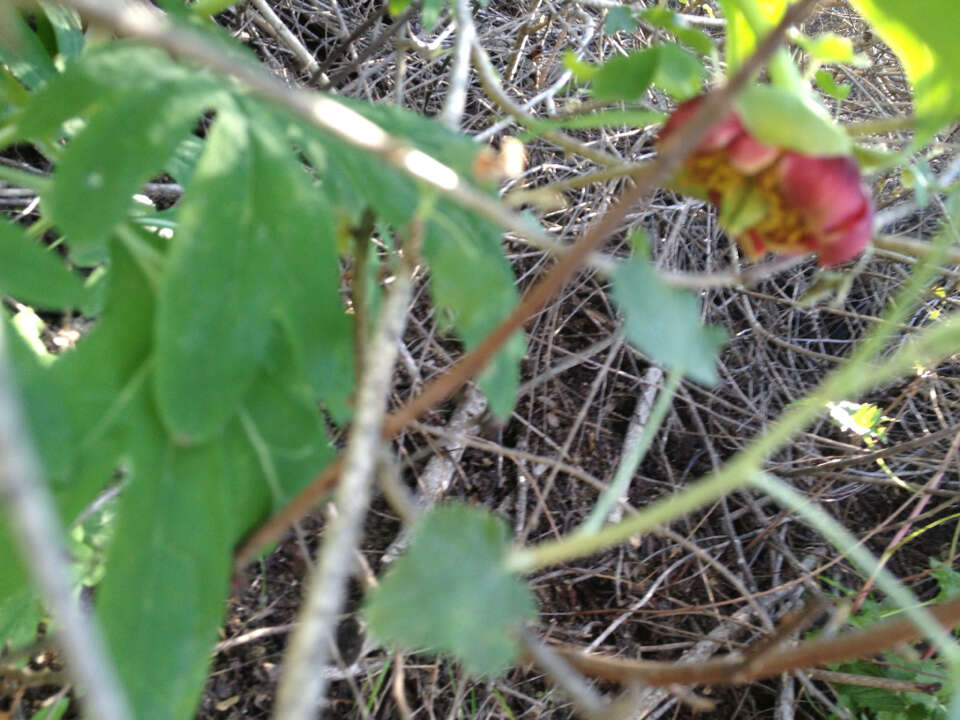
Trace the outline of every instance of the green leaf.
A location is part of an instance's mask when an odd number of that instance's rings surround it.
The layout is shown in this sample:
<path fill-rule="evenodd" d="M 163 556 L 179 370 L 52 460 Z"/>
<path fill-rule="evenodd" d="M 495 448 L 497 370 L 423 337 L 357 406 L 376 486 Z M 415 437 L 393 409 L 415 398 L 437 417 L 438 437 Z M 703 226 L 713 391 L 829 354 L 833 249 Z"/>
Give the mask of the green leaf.
<path fill-rule="evenodd" d="M 631 53 L 625 56 L 616 56 L 599 67 L 591 80 L 591 92 L 595 98 L 603 100 L 635 100 L 642 96 L 654 80 L 659 60 L 658 48 L 654 47 Z"/>
<path fill-rule="evenodd" d="M 821 69 L 816 72 L 815 79 L 817 86 L 824 92 L 830 96 L 840 101 L 845 100 L 849 95 L 852 89 L 850 85 L 837 83 L 832 75 L 829 71 Z"/>
<path fill-rule="evenodd" d="M 114 471 L 125 444 L 126 418 L 132 399 L 145 388 L 152 349 L 152 332 L 154 320 L 154 296 L 148 290 L 147 278 L 123 245 L 116 243 L 112 253 L 107 304 L 95 327 L 74 349 L 64 354 L 49 368 L 49 381 L 59 392 L 61 406 L 51 402 L 43 432 L 36 430 L 36 437 L 49 472 L 62 516 L 70 520 L 115 478 Z M 52 463 L 53 449 L 69 453 L 58 471 Z M 54 434 L 51 445 L 45 445 L 47 433 Z M 60 424 L 50 424 L 50 418 L 56 418 Z"/>
<path fill-rule="evenodd" d="M 4 592 L 0 596 L 0 646 L 15 648 L 25 646 L 36 640 L 39 625 L 44 617 L 42 608 L 30 587 L 22 587 L 18 590 L 15 586 L 3 587 Z"/>
<path fill-rule="evenodd" d="M 764 143 L 817 156 L 849 155 L 852 149 L 852 142 L 843 129 L 832 121 L 822 106 L 783 88 L 767 85 L 752 85 L 737 97 L 736 106 L 741 119 L 749 132 Z"/>
<path fill-rule="evenodd" d="M 71 698 L 67 697 L 63 697 L 54 704 L 43 708 L 31 716 L 30 720 L 60 720 L 64 715 L 70 706 Z"/>
<path fill-rule="evenodd" d="M 56 75 L 57 71 L 47 50 L 38 36 L 30 27 L 21 14 L 14 8 L 8 6 L 0 10 L 0 65 L 6 65 L 14 76 L 30 89 L 35 91 Z"/>
<path fill-rule="evenodd" d="M 412 0 L 388 0 L 388 6 L 389 12 L 392 17 L 396 17 L 410 6 Z"/>
<path fill-rule="evenodd" d="M 258 463 L 263 483 L 271 490 L 268 502 L 261 510 L 278 509 L 284 505 L 311 480 L 315 474 L 333 460 L 335 453 L 327 438 L 325 422 L 309 389 L 298 383 L 294 355 L 288 343 L 279 338 L 271 346 L 269 360 L 244 400 L 241 424 L 245 440 L 258 455 Z M 241 532 L 249 530 L 249 524 Z"/>
<path fill-rule="evenodd" d="M 431 295 L 437 307 L 452 313 L 452 323 L 468 349 L 472 349 L 512 311 L 518 299 L 513 272 L 502 251 L 499 230 L 449 202 L 441 201 L 428 221 L 423 247 L 423 254 L 431 270 Z M 514 406 L 519 379 L 519 364 L 524 355 L 525 345 L 522 333 L 516 333 L 494 358 L 492 363 L 478 379 L 481 390 L 487 395 L 492 411 L 500 418 L 508 418 Z"/>
<path fill-rule="evenodd" d="M 203 152 L 204 144 L 202 140 L 191 133 L 182 140 L 166 163 L 165 171 L 186 190 L 190 184 L 198 162 Z"/>
<path fill-rule="evenodd" d="M 632 10 L 627 6 L 621 5 L 610 8 L 607 13 L 604 23 L 603 31 L 605 34 L 612 35 L 618 32 L 631 32 L 637 28 L 637 22 L 633 15 Z"/>
<path fill-rule="evenodd" d="M 349 401 L 353 391 L 353 325 L 341 301 L 339 264 L 334 233 L 334 216 L 322 192 L 318 192 L 312 179 L 302 168 L 286 140 L 285 128 L 265 111 L 257 112 L 255 107 L 251 109 L 257 122 L 251 126 L 256 165 L 258 219 L 269 227 L 274 243 L 272 254 L 278 294 L 275 306 L 278 319 L 289 332 L 302 376 L 336 421 L 343 422 L 350 416 Z"/>
<path fill-rule="evenodd" d="M 72 61 L 78 58 L 81 54 L 84 46 L 85 38 L 81 19 L 75 10 L 50 2 L 41 2 L 40 4 L 54 32 L 60 54 L 68 61 Z"/>
<path fill-rule="evenodd" d="M 756 35 L 746 17 L 740 8 L 741 0 L 717 0 L 727 21 L 725 36 L 725 55 L 728 76 L 734 74 L 753 51 L 756 45 Z M 747 3 L 754 0 L 746 0 Z"/>
<path fill-rule="evenodd" d="M 71 698 L 67 697 L 63 697 L 54 704 L 43 708 L 31 716 L 30 720 L 60 720 L 64 715 L 70 706 Z"/>
<path fill-rule="evenodd" d="M 563 63 L 565 68 L 571 71 L 578 82 L 583 83 L 589 82 L 595 75 L 599 67 L 579 59 L 572 51 L 565 51 L 563 58 Z"/>
<path fill-rule="evenodd" d="M 224 614 L 232 548 L 231 521 L 227 514 L 230 485 L 220 444 L 213 444 L 187 449 L 171 447 L 151 406 L 148 392 L 139 393 L 132 443 L 131 479 L 120 499 L 115 537 L 109 552 L 106 575 L 98 589 L 97 608 L 113 658 L 138 720 L 183 720 L 194 717 L 210 660 L 210 649 Z"/>
<path fill-rule="evenodd" d="M 200 442 L 213 436 L 224 427 L 256 375 L 270 336 L 270 305 L 277 292 L 272 271 L 273 238 L 266 218 L 258 217 L 260 184 L 245 118 L 236 110 L 222 109 L 211 129 L 188 196 L 180 203 L 179 226 L 172 243 L 168 265 L 158 297 L 156 386 L 161 414 L 174 436 L 183 442 Z"/>
<path fill-rule="evenodd" d="M 641 12 L 640 16 L 647 24 L 666 30 L 675 36 L 679 41 L 704 55 L 709 55 L 714 49 L 714 42 L 711 37 L 702 31 L 688 26 L 685 20 L 671 10 L 659 8 L 650 8 Z"/>
<path fill-rule="evenodd" d="M 107 107 L 127 94 L 165 85 L 198 80 L 203 74 L 178 65 L 163 51 L 132 45 L 124 41 L 117 41 L 90 50 L 77 61 L 69 65 L 63 73 L 55 75 L 44 87 L 35 93 L 16 123 L 20 140 L 56 140 L 62 125 L 68 119 L 81 116 L 97 108 Z"/>
<path fill-rule="evenodd" d="M 940 602 L 955 597 L 960 596 L 960 572 L 951 567 L 950 563 L 945 563 L 935 558 L 930 558 L 931 573 L 938 582 L 939 591 L 935 601 Z"/>
<path fill-rule="evenodd" d="M 689 52 L 672 43 L 665 43 L 656 46 L 659 57 L 656 71 L 653 82 L 671 96 L 674 100 L 681 102 L 700 94 L 707 74 L 706 70 L 698 58 Z"/>
<path fill-rule="evenodd" d="M 195 83 L 167 85 L 127 94 L 93 117 L 86 128 L 68 145 L 58 166 L 50 192 L 44 198 L 46 206 L 60 230 L 66 235 L 72 256 L 80 262 L 100 259 L 109 232 L 127 213 L 132 203 L 131 197 L 142 184 L 161 169 L 204 110 L 217 100 L 211 96 L 211 86 L 202 79 Z M 163 106 L 163 112 L 157 112 L 157 106 Z"/>
<path fill-rule="evenodd" d="M 365 605 L 365 615 L 373 633 L 383 641 L 410 649 L 422 649 L 453 654 L 474 675 L 494 675 L 506 669 L 516 659 L 517 649 L 509 632 L 519 624 L 536 616 L 536 607 L 530 589 L 504 569 L 509 537 L 506 525 L 487 511 L 458 504 L 449 504 L 432 510 L 417 527 L 408 552 L 393 565 L 379 586 L 369 593 Z"/>
<path fill-rule="evenodd" d="M 863 66 L 865 62 L 870 62 L 863 56 L 859 56 L 855 53 L 853 45 L 850 39 L 834 33 L 823 33 L 813 37 L 800 34 L 796 35 L 795 42 L 816 61 L 823 64 L 853 64 L 859 66 Z"/>
<path fill-rule="evenodd" d="M 421 18 L 423 29 L 429 32 L 435 28 L 439 19 L 441 13 L 446 3 L 446 0 L 423 0 L 421 10 Z"/>
<path fill-rule="evenodd" d="M 613 298 L 625 316 L 625 331 L 629 341 L 655 363 L 683 371 L 685 375 L 701 383 L 712 385 L 719 381 L 715 366 L 717 353 L 726 340 L 727 333 L 719 327 L 703 326 L 700 319 L 699 301 L 694 293 L 666 285 L 649 261 L 633 258 L 619 266 L 613 277 Z"/>
<path fill-rule="evenodd" d="M 48 476 L 59 477 L 66 475 L 70 468 L 75 450 L 76 435 L 65 411 L 65 400 L 62 391 L 53 382 L 51 367 L 47 367 L 50 355 L 39 356 L 22 336 L 7 324 L 4 317 L 2 330 L 8 339 L 8 358 L 16 381 L 28 427 L 41 463 Z"/>
<path fill-rule="evenodd" d="M 960 26 L 960 4 L 952 0 L 925 0 L 921 2 L 905 2 L 901 0 L 853 0 L 852 5 L 870 24 L 880 37 L 895 53 L 901 62 L 915 93 L 915 113 L 919 123 L 916 144 L 929 139 L 938 129 L 955 120 L 960 112 L 960 45 L 956 39 L 956 28 Z"/>
<path fill-rule="evenodd" d="M 68 269 L 63 260 L 55 251 L 49 250 L 27 236 L 19 226 L 0 220 L 0 293 L 10 295 L 27 304 L 46 309 L 66 309 L 78 307 L 84 300 L 85 290 L 80 276 Z"/>

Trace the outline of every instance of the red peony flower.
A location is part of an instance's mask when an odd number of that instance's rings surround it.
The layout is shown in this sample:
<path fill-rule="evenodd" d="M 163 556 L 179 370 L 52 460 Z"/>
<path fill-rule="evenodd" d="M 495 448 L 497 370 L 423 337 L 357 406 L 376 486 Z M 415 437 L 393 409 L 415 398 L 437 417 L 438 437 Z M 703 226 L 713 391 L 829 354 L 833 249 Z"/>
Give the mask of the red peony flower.
<path fill-rule="evenodd" d="M 861 252 L 871 239 L 873 220 L 871 199 L 853 159 L 849 157 L 817 157 L 766 145 L 750 135 L 735 112 L 731 112 L 711 128 L 688 159 L 677 180 L 678 189 L 710 200 L 721 209 L 721 218 L 747 256 L 755 260 L 769 251 L 786 255 L 816 252 L 821 266 L 828 267 L 850 260 Z M 703 99 L 696 98 L 681 105 L 666 122 L 660 136 L 661 142 L 685 125 Z"/>

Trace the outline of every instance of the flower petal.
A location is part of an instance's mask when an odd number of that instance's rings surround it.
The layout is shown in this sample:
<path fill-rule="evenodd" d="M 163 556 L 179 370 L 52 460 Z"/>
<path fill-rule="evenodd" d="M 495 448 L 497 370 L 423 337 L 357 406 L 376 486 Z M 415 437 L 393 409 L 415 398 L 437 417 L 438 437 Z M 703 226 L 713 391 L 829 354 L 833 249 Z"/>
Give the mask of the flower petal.
<path fill-rule="evenodd" d="M 859 168 L 850 157 L 817 157 L 788 152 L 782 158 L 779 166 L 782 190 L 786 200 L 804 213 L 809 222 L 812 231 L 828 232 L 861 215 L 869 204 L 869 197 L 862 183 Z"/>
<path fill-rule="evenodd" d="M 697 152 L 715 152 L 728 146 L 735 138 L 744 133 L 743 126 L 735 113 L 731 112 L 724 118 L 710 128 L 697 147 Z M 703 100 L 703 95 L 681 104 L 668 119 L 660 133 L 660 142 L 662 142 L 687 124 Z"/>
<path fill-rule="evenodd" d="M 754 175 L 773 164 L 780 152 L 778 148 L 764 144 L 744 132 L 733 140 L 726 149 L 727 154 L 733 167 L 745 175 Z"/>

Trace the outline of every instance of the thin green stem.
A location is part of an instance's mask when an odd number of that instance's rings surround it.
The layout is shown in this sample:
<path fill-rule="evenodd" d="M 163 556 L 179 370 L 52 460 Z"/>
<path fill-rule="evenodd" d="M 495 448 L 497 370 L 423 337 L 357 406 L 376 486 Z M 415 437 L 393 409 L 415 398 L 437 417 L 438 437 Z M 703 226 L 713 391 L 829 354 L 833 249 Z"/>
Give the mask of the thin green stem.
<path fill-rule="evenodd" d="M 648 418 L 638 442 L 623 457 L 612 482 L 602 494 L 588 517 L 576 532 L 575 535 L 591 535 L 599 531 L 617 500 L 625 494 L 640 462 L 642 461 L 663 421 L 682 378 L 682 372 L 672 369 Z"/>
<path fill-rule="evenodd" d="M 750 483 L 802 517 L 838 549 L 847 556 L 858 569 L 868 577 L 875 576 L 877 584 L 894 601 L 903 609 L 906 614 L 925 635 L 936 643 L 944 658 L 955 672 L 960 668 L 960 648 L 953 639 L 949 631 L 944 628 L 908 589 L 867 550 L 856 537 L 819 506 L 781 480 L 767 473 L 759 472 L 750 479 Z"/>

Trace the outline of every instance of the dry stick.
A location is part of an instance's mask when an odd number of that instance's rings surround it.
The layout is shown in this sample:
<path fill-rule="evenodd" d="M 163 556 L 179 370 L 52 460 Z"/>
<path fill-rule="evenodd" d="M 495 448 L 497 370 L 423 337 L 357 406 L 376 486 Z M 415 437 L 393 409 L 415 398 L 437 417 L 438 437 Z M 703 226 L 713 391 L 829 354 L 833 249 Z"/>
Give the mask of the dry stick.
<path fill-rule="evenodd" d="M 356 70 L 368 59 L 378 52 L 389 41 L 391 37 L 404 29 L 408 20 L 419 7 L 419 3 L 413 3 L 397 16 L 393 18 L 393 22 L 388 26 L 361 51 L 354 60 L 344 67 L 340 69 L 330 78 L 326 78 L 321 70 L 313 79 L 321 90 L 327 90 L 340 83 Z"/>
<path fill-rule="evenodd" d="M 743 684 L 798 669 L 872 656 L 899 644 L 916 640 L 923 635 L 909 618 L 875 624 L 869 628 L 844 634 L 825 640 L 820 638 L 805 641 L 793 647 L 760 654 L 755 663 L 745 662 L 741 656 L 693 665 L 680 665 L 669 662 L 637 661 L 582 654 L 578 649 L 556 648 L 564 657 L 582 673 L 601 679 L 624 683 L 639 682 L 654 686 L 665 686 L 673 684 L 696 685 Z M 960 624 L 960 597 L 929 608 L 932 615 L 947 628 Z"/>
<path fill-rule="evenodd" d="M 304 71 L 313 74 L 318 72 L 319 65 L 311 53 L 291 31 L 265 0 L 250 0 L 250 1 L 282 43 L 291 51 Z"/>
<path fill-rule="evenodd" d="M 352 555 L 359 540 L 362 522 L 371 499 L 374 474 L 393 369 L 406 319 L 412 284 L 409 268 L 401 266 L 385 303 L 364 362 L 365 372 L 357 391 L 357 408 L 343 460 L 343 471 L 336 498 L 337 515 L 329 525 L 316 569 L 310 577 L 305 601 L 298 615 L 298 625 L 291 638 L 283 664 L 284 670 L 278 689 L 275 717 L 284 720 L 306 720 L 315 717 L 328 680 L 316 670 L 327 665 L 335 625 L 343 602 L 345 584 L 353 566 Z"/>
<path fill-rule="evenodd" d="M 379 9 L 373 10 L 367 18 L 359 25 L 328 54 L 312 78 L 310 82 L 318 82 L 335 61 L 341 57 L 357 39 L 366 32 L 381 18 L 389 11 L 389 3 L 384 3 Z M 402 23 L 417 9 L 418 3 L 413 3 L 405 10 L 406 18 L 395 18 L 394 22 Z M 329 84 L 329 79 L 323 81 Z"/>
<path fill-rule="evenodd" d="M 470 71 L 470 58 L 471 46 L 478 35 L 471 14 L 471 0 L 453 0 L 452 4 L 457 28 L 453 64 L 449 74 L 449 89 L 440 116 L 440 121 L 454 131 L 459 130 L 466 103 Z"/>
<path fill-rule="evenodd" d="M 83 610 L 73 586 L 74 575 L 68 561 L 65 539 L 54 501 L 45 483 L 31 442 L 24 430 L 26 424 L 7 357 L 5 331 L 0 326 L 0 500 L 15 539 L 36 587 L 40 590 L 58 626 L 58 634 L 70 673 L 84 692 L 84 702 L 89 716 L 105 720 L 128 720 L 132 715 L 94 618 Z"/>
<path fill-rule="evenodd" d="M 552 270 L 526 293 L 511 314 L 473 349 L 446 372 L 430 383 L 420 394 L 388 417 L 384 426 L 384 437 L 393 437 L 409 424 L 441 403 L 482 370 L 505 342 L 551 300 L 605 239 L 614 233 L 635 204 L 649 192 L 669 179 L 684 160 L 695 148 L 717 117 L 722 116 L 738 93 L 742 90 L 775 50 L 789 27 L 802 21 L 820 0 L 802 0 L 789 8 L 781 21 L 729 82 L 707 95 L 687 125 L 665 142 L 658 160 L 651 164 L 647 173 L 635 178 L 635 184 L 625 190 L 613 207 L 592 226 L 558 261 Z M 326 468 L 301 492 L 246 540 L 236 553 L 236 566 L 239 570 L 264 546 L 277 540 L 292 523 L 305 515 L 311 508 L 334 484 L 341 465 L 339 460 Z M 71 3 L 87 3 L 92 0 L 67 0 Z"/>

